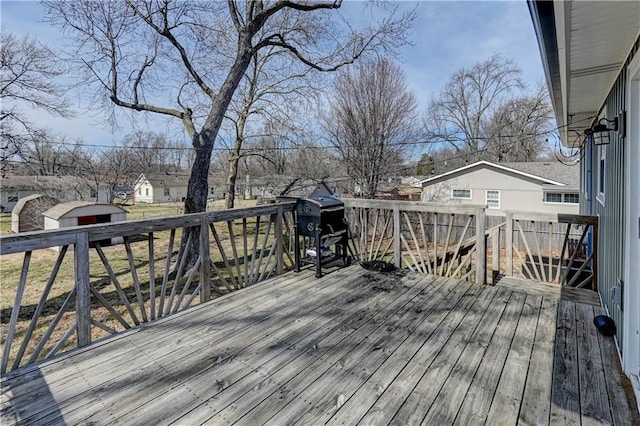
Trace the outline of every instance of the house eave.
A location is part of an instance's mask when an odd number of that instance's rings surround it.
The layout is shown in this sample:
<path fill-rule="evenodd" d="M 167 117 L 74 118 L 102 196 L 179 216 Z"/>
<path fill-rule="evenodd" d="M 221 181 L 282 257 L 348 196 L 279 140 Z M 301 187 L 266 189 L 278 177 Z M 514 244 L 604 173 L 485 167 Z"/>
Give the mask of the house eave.
<path fill-rule="evenodd" d="M 527 0 L 542 59 L 543 66 L 555 114 L 561 141 L 565 147 L 579 147 L 584 140 L 584 130 L 593 124 L 603 107 L 607 97 L 629 54 L 640 36 L 640 2 L 630 1 L 543 1 Z"/>
<path fill-rule="evenodd" d="M 424 180 L 419 183 L 422 188 L 452 176 L 476 167 L 484 167 L 496 170 L 515 174 L 520 176 L 539 181 L 544 184 L 547 184 L 565 187 L 566 184 L 529 173 L 501 165 L 482 160 L 472 164 L 455 169 L 450 171 Z"/>

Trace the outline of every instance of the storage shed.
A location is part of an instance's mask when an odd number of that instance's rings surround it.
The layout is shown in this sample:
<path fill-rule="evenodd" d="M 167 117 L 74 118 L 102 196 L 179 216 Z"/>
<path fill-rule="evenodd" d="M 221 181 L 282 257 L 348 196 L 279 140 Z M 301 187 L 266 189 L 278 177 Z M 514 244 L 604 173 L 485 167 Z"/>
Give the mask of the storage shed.
<path fill-rule="evenodd" d="M 82 201 L 72 201 L 65 203 L 61 203 L 51 208 L 43 213 L 44 219 L 44 229 L 56 229 L 84 225 L 106 223 L 122 221 L 126 220 L 127 211 L 118 206 L 111 204 Z M 110 241 L 101 241 L 101 244 L 116 244 L 122 242 L 122 238 L 115 238 Z"/>
<path fill-rule="evenodd" d="M 35 231 L 44 229 L 44 218 L 43 213 L 61 202 L 58 199 L 53 197 L 41 194 L 34 194 L 29 196 L 19 199 L 12 211 L 12 231 L 16 233 L 23 232 Z"/>

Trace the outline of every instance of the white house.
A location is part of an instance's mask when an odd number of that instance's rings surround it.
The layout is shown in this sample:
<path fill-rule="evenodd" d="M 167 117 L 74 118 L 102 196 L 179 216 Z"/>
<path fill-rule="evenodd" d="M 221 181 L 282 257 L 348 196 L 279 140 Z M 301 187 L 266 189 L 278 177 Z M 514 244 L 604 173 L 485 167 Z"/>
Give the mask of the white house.
<path fill-rule="evenodd" d="M 604 306 L 616 323 L 616 338 L 624 371 L 629 377 L 640 402 L 640 97 L 640 1 L 528 1 L 551 98 L 563 146 L 580 148 L 581 189 L 580 205 L 581 213 L 598 216 L 598 290 Z"/>
<path fill-rule="evenodd" d="M 149 203 L 179 202 L 183 202 L 187 194 L 188 178 L 186 174 L 177 175 L 171 174 L 162 174 L 142 173 L 136 180 L 133 185 L 134 191 L 134 198 L 136 202 Z"/>
<path fill-rule="evenodd" d="M 558 162 L 502 163 L 493 163 L 486 161 L 481 161 L 420 181 L 416 186 L 422 188 L 421 200 L 425 202 L 452 203 L 486 206 L 488 214 L 501 215 L 508 211 L 522 211 L 544 213 L 556 213 L 579 214 L 579 166 L 568 166 Z"/>

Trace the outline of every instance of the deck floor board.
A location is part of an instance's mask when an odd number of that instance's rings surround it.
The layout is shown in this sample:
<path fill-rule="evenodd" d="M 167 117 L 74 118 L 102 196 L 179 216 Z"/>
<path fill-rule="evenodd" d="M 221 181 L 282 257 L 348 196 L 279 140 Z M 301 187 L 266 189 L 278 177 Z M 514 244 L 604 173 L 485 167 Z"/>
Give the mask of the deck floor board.
<path fill-rule="evenodd" d="M 590 320 L 601 311 L 592 292 L 579 289 L 563 290 L 531 281 L 503 279 L 497 286 L 480 286 L 463 281 L 410 272 L 385 274 L 351 266 L 315 279 L 311 273 L 287 274 L 124 333 L 42 363 L 6 374 L 1 380 L 1 424 L 160 424 L 240 424 L 360 425 L 475 424 L 633 424 L 639 417 L 617 362 L 613 339 L 598 335 Z"/>

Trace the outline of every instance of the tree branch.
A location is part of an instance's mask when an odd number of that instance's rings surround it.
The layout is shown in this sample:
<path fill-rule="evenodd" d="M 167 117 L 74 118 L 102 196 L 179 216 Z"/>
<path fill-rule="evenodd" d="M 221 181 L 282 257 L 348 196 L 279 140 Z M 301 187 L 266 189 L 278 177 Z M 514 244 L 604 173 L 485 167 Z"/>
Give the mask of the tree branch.
<path fill-rule="evenodd" d="M 167 18 L 167 10 L 166 5 L 161 11 L 165 25 L 162 29 L 154 23 L 150 15 L 145 15 L 133 4 L 131 0 L 126 0 L 128 4 L 136 14 L 160 35 L 167 39 L 174 47 L 178 52 L 184 65 L 188 72 L 194 79 L 200 88 L 212 99 L 216 96 L 215 92 L 207 85 L 193 66 L 189 58 L 185 49 L 179 41 L 175 37 L 169 28 Z"/>

